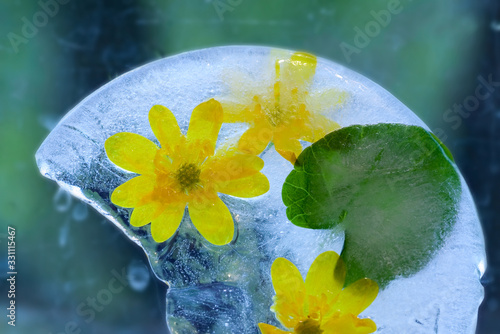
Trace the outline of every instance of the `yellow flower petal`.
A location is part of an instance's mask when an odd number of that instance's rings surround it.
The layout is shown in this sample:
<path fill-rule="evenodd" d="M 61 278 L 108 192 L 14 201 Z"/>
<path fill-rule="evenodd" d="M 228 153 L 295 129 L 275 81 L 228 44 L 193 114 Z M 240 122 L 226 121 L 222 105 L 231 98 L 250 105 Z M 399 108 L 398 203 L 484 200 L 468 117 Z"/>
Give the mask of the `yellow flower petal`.
<path fill-rule="evenodd" d="M 342 314 L 346 314 L 350 313 L 356 315 L 360 314 L 364 310 L 374 301 L 378 293 L 378 287 L 377 283 L 372 280 L 366 278 L 357 281 L 351 284 L 341 291 L 340 295 L 335 307 L 340 310 Z"/>
<path fill-rule="evenodd" d="M 303 150 L 302 146 L 299 140 L 294 138 L 289 138 L 283 133 L 275 135 L 274 142 L 276 151 L 284 158 L 294 164 L 297 158 Z"/>
<path fill-rule="evenodd" d="M 153 162 L 158 148 L 155 144 L 146 138 L 137 134 L 124 132 L 113 135 L 105 141 L 105 149 L 109 159 L 116 165 L 126 170 L 141 174 L 150 174 L 154 172 L 154 166 Z"/>
<path fill-rule="evenodd" d="M 351 314 L 348 314 L 330 319 L 320 327 L 324 331 L 323 334 L 336 334 L 340 333 L 357 334 L 367 334 L 375 332 L 377 329 L 376 324 L 370 319 L 360 319 L 355 316 Z"/>
<path fill-rule="evenodd" d="M 201 199 L 195 200 L 188 203 L 189 214 L 193 224 L 204 238 L 213 244 L 218 245 L 224 245 L 228 243 L 232 240 L 234 233 L 234 223 L 231 214 L 229 210 L 222 200 L 215 195 L 204 195 Z"/>
<path fill-rule="evenodd" d="M 237 197 L 246 198 L 250 198 L 262 195 L 268 191 L 270 187 L 269 182 L 266 176 L 261 173 L 257 173 L 257 174 L 247 177 L 225 182 L 218 183 L 216 189 L 217 192 L 226 194 Z"/>
<path fill-rule="evenodd" d="M 253 122 L 255 115 L 250 109 L 248 105 L 231 102 L 220 102 L 223 110 L 223 119 L 224 123 L 247 122 Z"/>
<path fill-rule="evenodd" d="M 238 148 L 241 152 L 249 154 L 256 155 L 260 154 L 266 148 L 273 137 L 273 131 L 271 127 L 260 120 L 260 122 L 257 122 L 255 126 L 251 127 L 243 134 L 238 143 Z"/>
<path fill-rule="evenodd" d="M 139 227 L 146 225 L 153 221 L 161 212 L 162 205 L 158 202 L 148 202 L 150 203 L 134 208 L 134 209 L 130 218 L 130 223 L 132 226 Z"/>
<path fill-rule="evenodd" d="M 203 165 L 201 176 L 202 180 L 209 180 L 214 183 L 225 182 L 250 176 L 255 174 L 264 167 L 264 163 L 262 159 L 254 155 L 244 154 L 230 150 L 218 150 L 215 157 L 207 160 Z"/>
<path fill-rule="evenodd" d="M 293 332 L 285 331 L 282 330 L 271 325 L 263 323 L 259 323 L 258 325 L 260 330 L 262 334 L 293 334 Z"/>
<path fill-rule="evenodd" d="M 280 74 L 282 81 L 288 84 L 292 84 L 296 88 L 300 87 L 307 84 L 311 81 L 314 76 L 316 70 L 317 60 L 315 56 L 307 53 L 301 52 L 296 52 L 291 56 L 290 60 L 284 63 L 281 69 Z"/>
<path fill-rule="evenodd" d="M 162 148 L 166 150 L 166 152 L 172 152 L 174 147 L 178 145 L 183 135 L 182 134 L 179 127 L 176 119 L 172 112 L 167 108 L 160 105 L 156 105 L 152 107 L 149 113 L 149 121 L 152 129 L 156 137 L 160 143 Z"/>
<path fill-rule="evenodd" d="M 346 92 L 335 89 L 328 89 L 321 91 L 312 91 L 307 98 L 307 106 L 309 110 L 316 112 L 323 112 L 328 111 L 342 104 L 346 101 L 348 96 Z"/>
<path fill-rule="evenodd" d="M 287 328 L 294 328 L 299 322 L 305 318 L 304 309 L 303 311 L 306 294 L 306 288 L 302 277 L 295 265 L 285 258 L 278 258 L 272 263 L 271 272 L 273 286 L 276 293 L 275 302 L 272 308 L 274 311 L 278 320 Z"/>
<path fill-rule="evenodd" d="M 187 139 L 192 143 L 197 142 L 196 146 L 192 146 L 193 149 L 198 148 L 200 154 L 206 157 L 214 154 L 217 139 L 223 120 L 223 111 L 219 102 L 213 99 L 200 104 L 193 110 L 187 134 Z"/>
<path fill-rule="evenodd" d="M 328 134 L 340 128 L 339 124 L 321 115 L 316 115 L 310 119 L 311 124 L 305 128 L 303 133 L 301 134 L 300 139 L 313 143 L 319 140 Z"/>
<path fill-rule="evenodd" d="M 308 295 L 320 297 L 324 293 L 327 298 L 327 302 L 330 303 L 339 293 L 341 291 L 344 284 L 345 276 L 345 270 L 344 270 L 341 262 L 340 267 L 340 270 L 334 270 L 337 268 L 337 264 L 342 261 L 337 253 L 333 251 L 328 251 L 321 254 L 315 259 L 308 272 L 305 283 Z"/>
<path fill-rule="evenodd" d="M 164 241 L 170 238 L 175 232 L 178 228 L 183 217 L 185 209 L 185 203 L 175 203 L 167 206 L 162 213 L 151 222 L 151 233 L 154 240 L 159 243 Z"/>
<path fill-rule="evenodd" d="M 154 189 L 156 180 L 154 176 L 148 175 L 140 175 L 129 180 L 118 187 L 114 190 L 111 196 L 111 202 L 116 205 L 127 208 L 137 207 L 135 206 L 141 205 L 141 200 L 147 195 L 151 193 Z"/>

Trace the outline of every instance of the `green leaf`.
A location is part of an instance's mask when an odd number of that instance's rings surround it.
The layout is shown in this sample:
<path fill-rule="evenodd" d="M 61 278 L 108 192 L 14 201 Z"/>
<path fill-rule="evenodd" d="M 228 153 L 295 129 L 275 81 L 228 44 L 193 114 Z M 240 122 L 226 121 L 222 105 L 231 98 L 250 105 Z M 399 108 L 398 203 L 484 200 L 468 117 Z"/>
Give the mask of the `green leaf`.
<path fill-rule="evenodd" d="M 422 128 L 398 124 L 377 124 L 364 126 L 351 126 L 340 129 L 329 134 L 303 151 L 285 182 L 282 193 L 284 203 L 287 207 L 287 217 L 296 225 L 307 228 L 320 229 L 330 229 L 337 226 L 345 230 L 345 243 L 342 255 L 347 267 L 346 285 L 366 276 L 375 280 L 383 287 L 398 276 L 406 277 L 415 273 L 427 264 L 437 250 L 442 246 L 444 239 L 455 223 L 461 190 L 460 178 L 449 152 L 437 138 Z"/>

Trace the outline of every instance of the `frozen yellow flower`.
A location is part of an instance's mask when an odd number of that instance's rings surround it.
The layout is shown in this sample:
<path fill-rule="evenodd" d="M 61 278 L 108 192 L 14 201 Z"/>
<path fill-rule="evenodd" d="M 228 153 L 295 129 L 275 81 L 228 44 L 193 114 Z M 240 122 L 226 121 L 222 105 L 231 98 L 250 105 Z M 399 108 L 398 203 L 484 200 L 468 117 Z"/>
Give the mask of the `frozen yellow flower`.
<path fill-rule="evenodd" d="M 308 92 L 315 74 L 317 61 L 315 56 L 305 53 L 295 53 L 288 59 L 277 59 L 275 63 L 275 71 L 274 82 L 269 86 L 262 85 L 248 88 L 249 82 L 231 83 L 231 101 L 222 102 L 225 111 L 223 120 L 228 123 L 241 122 L 249 123 L 250 127 L 242 136 L 238 144 L 240 151 L 251 154 L 260 154 L 272 140 L 278 153 L 293 164 L 303 149 L 299 139 L 313 143 L 341 126 L 318 113 L 324 109 L 343 103 L 346 94 L 332 89 L 312 94 Z"/>
<path fill-rule="evenodd" d="M 372 303 L 378 293 L 378 285 L 370 279 L 361 279 L 343 289 L 344 281 L 346 272 L 344 263 L 336 252 L 328 251 L 319 255 L 312 264 L 306 278 L 305 283 L 300 273 L 293 263 L 284 258 L 279 258 L 274 261 L 271 270 L 272 281 L 276 294 L 272 308 L 279 322 L 288 330 L 282 330 L 268 324 L 260 323 L 259 328 L 263 334 L 289 333 L 302 334 L 358 334 L 373 333 L 376 329 L 376 324 L 370 319 L 361 319 L 356 317 Z"/>
<path fill-rule="evenodd" d="M 113 163 L 126 170 L 140 174 L 115 189 L 111 196 L 111 201 L 116 205 L 128 208 L 134 208 L 130 220 L 131 225 L 138 227 L 151 223 L 151 234 L 156 242 L 165 241 L 175 233 L 183 217 L 187 205 L 191 221 L 204 238 L 215 245 L 224 245 L 232 240 L 234 233 L 234 223 L 228 208 L 218 196 L 218 193 L 247 198 L 261 195 L 269 190 L 269 181 L 260 171 L 264 164 L 260 158 L 254 155 L 242 153 L 233 147 L 227 145 L 215 151 L 217 137 L 223 120 L 223 111 L 219 102 L 212 99 L 197 106 L 192 113 L 187 135 L 183 135 L 172 112 L 164 106 L 156 105 L 149 111 L 149 121 L 152 129 L 162 148 L 149 140 L 137 134 L 125 132 L 115 134 L 105 141 L 106 154 Z"/>

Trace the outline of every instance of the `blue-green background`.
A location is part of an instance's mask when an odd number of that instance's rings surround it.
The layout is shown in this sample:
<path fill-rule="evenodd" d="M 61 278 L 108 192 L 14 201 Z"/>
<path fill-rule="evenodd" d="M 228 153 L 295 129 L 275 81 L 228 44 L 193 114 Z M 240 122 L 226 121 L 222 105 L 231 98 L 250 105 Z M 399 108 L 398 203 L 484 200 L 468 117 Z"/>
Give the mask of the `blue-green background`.
<path fill-rule="evenodd" d="M 339 47 L 342 42 L 354 45 L 355 30 L 374 20 L 371 11 L 387 10 L 389 1 L 371 0 L 356 1 L 298 0 L 207 0 L 180 1 L 127 0 L 117 1 L 79 0 L 61 0 L 56 12 L 44 22 L 43 7 L 36 1 L 1 1 L 0 6 L 0 241 L 1 276 L 0 307 L 6 307 L 7 225 L 17 228 L 17 326 L 12 328 L 6 324 L 5 310 L 0 313 L 0 333 L 165 333 L 165 288 L 144 270 L 145 258 L 142 251 L 93 210 L 57 192 L 56 184 L 41 177 L 35 165 L 34 154 L 41 142 L 61 117 L 83 98 L 116 76 L 145 63 L 184 51 L 220 45 L 239 44 L 265 45 L 307 51 L 343 64 L 375 81 L 387 89 L 417 114 L 434 130 L 439 129 L 442 138 L 452 151 L 476 201 L 486 235 L 489 269 L 484 278 L 486 297 L 479 314 L 478 334 L 500 333 L 500 294 L 498 281 L 500 277 L 499 217 L 500 129 L 499 93 L 495 91 L 466 117 L 451 113 L 455 120 L 445 119 L 446 110 L 474 95 L 479 76 L 500 81 L 499 54 L 500 17 L 497 2 L 485 0 L 400 0 L 401 13 L 391 16 L 391 22 L 372 37 L 369 44 L 347 59 Z M 148 284 L 142 292 L 126 283 L 95 316 L 95 320 L 77 313 L 78 306 L 99 295 L 113 278 L 112 269 L 129 271 L 131 282 Z M 25 21 L 38 23 L 37 31 L 23 38 Z M 11 42 L 14 33 L 25 40 L 14 48 Z"/>

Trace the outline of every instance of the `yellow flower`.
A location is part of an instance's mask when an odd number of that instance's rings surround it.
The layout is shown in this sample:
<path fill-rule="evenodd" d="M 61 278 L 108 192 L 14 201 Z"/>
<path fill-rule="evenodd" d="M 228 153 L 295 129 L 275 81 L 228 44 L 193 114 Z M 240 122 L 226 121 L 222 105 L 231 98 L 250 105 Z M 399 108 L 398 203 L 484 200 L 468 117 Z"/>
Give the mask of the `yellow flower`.
<path fill-rule="evenodd" d="M 125 132 L 116 134 L 107 139 L 105 143 L 106 152 L 110 160 L 121 168 L 141 175 L 130 180 L 115 189 L 111 196 L 111 201 L 116 205 L 128 208 L 134 208 L 130 220 L 130 224 L 137 227 L 144 226 L 151 222 L 151 234 L 156 242 L 165 241 L 175 233 L 183 217 L 186 205 L 192 222 L 203 237 L 213 244 L 222 245 L 229 243 L 233 239 L 234 225 L 232 217 L 228 209 L 216 193 L 222 193 L 234 196 L 247 198 L 261 195 L 269 190 L 269 181 L 260 171 L 264 164 L 260 157 L 239 152 L 234 148 L 228 145 L 215 151 L 216 142 L 223 119 L 223 111 L 219 102 L 212 99 L 197 106 L 192 113 L 187 136 L 183 135 L 172 112 L 164 106 L 156 105 L 149 111 L 149 121 L 152 129 L 162 148 L 149 140 L 137 134 Z"/>
<path fill-rule="evenodd" d="M 238 145 L 241 151 L 250 154 L 260 154 L 268 145 L 272 141 L 278 153 L 293 164 L 303 149 L 299 139 L 313 143 L 341 126 L 318 113 L 318 111 L 343 103 L 346 94 L 332 89 L 311 94 L 307 90 L 311 84 L 315 73 L 317 61 L 315 56 L 305 53 L 295 53 L 288 59 L 277 59 L 275 65 L 275 82 L 268 87 L 258 87 L 249 91 L 248 87 L 242 86 L 249 83 L 231 83 L 234 102 L 227 101 L 223 103 L 224 111 L 224 122 L 230 123 L 237 122 L 249 123 L 250 127 L 242 136 Z"/>
<path fill-rule="evenodd" d="M 312 264 L 304 282 L 300 273 L 293 263 L 283 258 L 276 259 L 272 265 L 271 272 L 273 284 L 276 294 L 272 308 L 277 318 L 288 330 L 284 331 L 268 324 L 260 323 L 259 328 L 263 334 L 289 333 L 304 334 L 358 334 L 373 333 L 376 329 L 376 324 L 370 319 L 361 319 L 356 316 L 369 306 L 378 295 L 378 285 L 370 279 L 360 279 L 342 290 L 346 272 L 345 266 L 338 254 L 332 251 L 328 251 L 319 255 Z"/>

